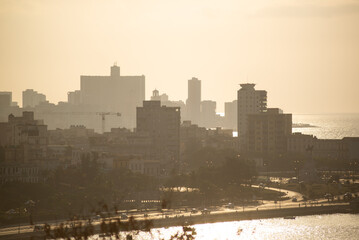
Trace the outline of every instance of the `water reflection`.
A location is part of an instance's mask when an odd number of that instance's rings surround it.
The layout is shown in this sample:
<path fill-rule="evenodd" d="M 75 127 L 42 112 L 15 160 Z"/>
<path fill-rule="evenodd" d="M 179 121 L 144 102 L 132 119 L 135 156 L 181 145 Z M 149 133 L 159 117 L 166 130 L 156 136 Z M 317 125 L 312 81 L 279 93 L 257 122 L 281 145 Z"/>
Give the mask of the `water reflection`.
<path fill-rule="evenodd" d="M 280 218 L 257 220 L 204 224 L 194 225 L 197 233 L 196 240 L 212 240 L 235 239 L 358 239 L 359 233 L 359 214 L 334 214 L 332 215 L 319 215 L 299 217 L 293 220 Z M 181 229 L 180 227 L 172 227 L 166 229 L 164 228 L 151 230 L 151 234 L 142 232 L 133 239 L 167 239 Z"/>

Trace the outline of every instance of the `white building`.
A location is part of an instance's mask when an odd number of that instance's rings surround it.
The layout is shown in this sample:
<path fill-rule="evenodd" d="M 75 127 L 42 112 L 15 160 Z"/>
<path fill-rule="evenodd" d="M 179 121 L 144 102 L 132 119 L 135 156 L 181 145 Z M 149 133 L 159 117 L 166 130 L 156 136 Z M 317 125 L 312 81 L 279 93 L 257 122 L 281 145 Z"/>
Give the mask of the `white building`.
<path fill-rule="evenodd" d="M 245 149 L 245 145 L 244 147 L 246 137 L 248 124 L 247 120 L 249 114 L 255 114 L 263 112 L 266 112 L 267 108 L 267 92 L 263 90 L 255 90 L 255 84 L 249 83 L 244 84 L 240 84 L 241 88 L 237 91 L 238 110 L 237 114 L 238 114 L 237 123 L 238 125 L 237 130 L 238 128 L 239 146 L 240 150 Z"/>

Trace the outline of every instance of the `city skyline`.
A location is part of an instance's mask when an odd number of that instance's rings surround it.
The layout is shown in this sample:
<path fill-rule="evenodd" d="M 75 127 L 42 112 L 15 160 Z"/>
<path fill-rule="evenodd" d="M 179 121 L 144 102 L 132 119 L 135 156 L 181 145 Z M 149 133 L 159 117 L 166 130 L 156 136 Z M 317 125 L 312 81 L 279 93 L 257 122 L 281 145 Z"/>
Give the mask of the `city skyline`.
<path fill-rule="evenodd" d="M 356 1 L 341 1 L 311 2 L 277 1 L 271 2 L 259 1 L 255 3 L 232 1 L 228 0 L 222 3 L 200 1 L 196 2 L 167 3 L 163 1 L 156 1 L 152 4 L 141 1 L 126 3 L 119 1 L 109 1 L 105 4 L 95 1 L 90 2 L 80 1 L 76 3 L 62 2 L 42 3 L 38 1 L 13 3 L 7 0 L 1 3 L 0 17 L 4 20 L 0 24 L 0 30 L 3 37 L 0 41 L 2 53 L 0 60 L 0 89 L 13 92 L 13 99 L 21 103 L 21 91 L 30 88 L 47 95 L 49 102 L 66 101 L 68 91 L 79 90 L 79 76 L 87 73 L 102 75 L 107 72 L 107 66 L 116 61 L 124 69 L 126 75 L 143 74 L 147 78 L 146 95 L 148 100 L 152 90 L 157 89 L 169 95 L 171 100 L 186 100 L 186 80 L 196 77 L 202 81 L 202 100 L 216 100 L 218 112 L 224 112 L 224 102 L 234 101 L 240 83 L 253 82 L 260 88 L 270 92 L 268 107 L 281 105 L 284 111 L 296 113 L 348 113 L 357 112 L 358 97 L 355 91 L 359 86 L 358 52 L 359 32 L 358 28 L 359 6 Z"/>
<path fill-rule="evenodd" d="M 155 240 L 196 239 L 356 239 L 359 234 L 359 97 L 359 0 L 180 0 L 76 0 L 0 0 L 0 239 L 151 239 Z"/>

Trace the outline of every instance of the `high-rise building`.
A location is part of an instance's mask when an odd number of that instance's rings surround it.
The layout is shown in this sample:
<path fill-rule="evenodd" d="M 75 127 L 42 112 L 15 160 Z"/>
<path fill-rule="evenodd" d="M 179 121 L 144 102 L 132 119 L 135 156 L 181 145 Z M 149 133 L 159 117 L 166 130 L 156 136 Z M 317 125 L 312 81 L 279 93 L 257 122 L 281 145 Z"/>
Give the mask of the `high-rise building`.
<path fill-rule="evenodd" d="M 200 122 L 200 116 L 201 96 L 201 81 L 194 77 L 192 79 L 188 80 L 188 98 L 186 103 L 187 113 L 187 120 L 191 120 L 193 124 L 199 124 Z"/>
<path fill-rule="evenodd" d="M 161 106 L 160 101 L 143 101 L 143 107 L 137 107 L 137 125 L 136 131 L 139 133 L 148 133 L 152 141 L 153 146 L 152 149 L 152 158 L 160 160 L 162 167 L 167 173 L 174 168 L 178 168 L 179 164 L 180 138 L 180 107 L 173 107 Z"/>
<path fill-rule="evenodd" d="M 247 130 L 248 118 L 248 114 L 254 114 L 258 113 L 265 112 L 267 108 L 267 92 L 263 90 L 255 90 L 255 84 L 249 83 L 245 84 L 240 84 L 241 88 L 237 93 L 237 101 L 238 101 L 237 105 L 238 109 L 237 114 L 238 114 L 237 123 L 238 124 L 237 131 L 238 129 L 239 147 L 241 151 L 246 149 L 245 142 Z"/>
<path fill-rule="evenodd" d="M 216 101 L 206 100 L 201 102 L 201 123 L 200 125 L 207 128 L 212 128 L 217 127 L 216 124 Z"/>
<path fill-rule="evenodd" d="M 238 130 L 237 129 L 237 114 L 238 106 L 237 108 L 238 102 L 239 101 L 235 100 L 231 102 L 225 102 L 225 114 L 224 127 L 228 129 Z"/>
<path fill-rule="evenodd" d="M 24 108 L 29 107 L 33 108 L 41 103 L 46 101 L 46 96 L 43 94 L 37 92 L 32 89 L 28 89 L 22 92 L 22 103 L 23 103 L 22 107 Z"/>
<path fill-rule="evenodd" d="M 121 119 L 122 127 L 134 128 L 136 123 L 136 107 L 141 106 L 143 100 L 145 100 L 145 76 L 124 76 L 120 75 L 120 67 L 115 65 L 111 67 L 111 76 L 81 76 L 81 92 L 82 104 L 93 106 L 99 111 L 109 111 L 121 113 Z"/>
<path fill-rule="evenodd" d="M 287 138 L 291 136 L 292 132 L 292 114 L 283 114 L 282 110 L 275 108 L 268 108 L 266 112 L 264 112 L 253 114 L 248 114 L 247 118 L 246 147 L 246 152 L 256 155 L 265 157 L 268 156 L 273 157 L 279 154 L 284 154 L 287 150 Z"/>
<path fill-rule="evenodd" d="M 0 92 L 0 108 L 3 108 L 10 107 L 12 103 L 12 92 Z"/>

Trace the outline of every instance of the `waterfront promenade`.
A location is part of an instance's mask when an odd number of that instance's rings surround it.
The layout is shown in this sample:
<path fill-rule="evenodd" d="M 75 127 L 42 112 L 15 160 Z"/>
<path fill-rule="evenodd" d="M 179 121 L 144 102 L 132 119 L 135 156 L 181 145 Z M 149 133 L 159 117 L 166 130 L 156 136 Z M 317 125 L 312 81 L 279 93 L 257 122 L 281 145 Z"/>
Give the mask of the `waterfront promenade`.
<path fill-rule="evenodd" d="M 167 227 L 189 225 L 220 222 L 236 221 L 257 219 L 274 218 L 282 218 L 288 216 L 300 216 L 324 214 L 347 213 L 351 213 L 353 212 L 348 203 L 336 204 L 323 204 L 319 206 L 295 207 L 289 207 L 283 208 L 255 210 L 235 211 L 221 211 L 208 214 L 189 214 L 166 216 L 153 215 L 145 219 L 152 220 L 153 228 Z M 0 236 L 0 239 L 30 239 L 31 236 L 34 239 L 43 239 L 43 233 L 35 233 L 30 230 L 17 234 L 17 230 L 15 227 L 14 230 Z M 98 222 L 94 222 L 95 233 L 101 233 L 99 220 Z M 145 221 L 144 217 L 135 218 L 140 224 Z M 111 219 L 107 219 L 109 222 Z"/>
<path fill-rule="evenodd" d="M 191 212 L 191 209 L 173 209 L 160 212 L 156 211 L 146 212 L 146 218 L 143 212 L 134 212 L 129 215 L 141 224 L 146 220 L 151 220 L 154 228 L 189 225 L 209 223 L 246 220 L 272 218 L 282 218 L 288 216 L 299 216 L 325 214 L 344 213 L 349 213 L 353 212 L 348 203 L 334 202 L 329 202 L 325 199 L 320 199 L 314 202 L 293 202 L 292 198 L 303 199 L 301 193 L 275 188 L 265 188 L 274 191 L 279 191 L 284 193 L 287 200 L 275 202 L 273 201 L 263 201 L 259 206 L 237 206 L 233 208 L 218 207 L 212 207 L 208 208 L 209 213 L 204 214 L 199 211 L 196 213 Z M 24 239 L 32 237 L 37 238 L 41 238 L 42 233 L 33 233 L 33 226 L 26 225 L 20 227 L 20 235 L 19 232 L 19 227 L 15 226 L 11 227 L 7 227 L 0 229 L 0 239 Z M 95 220 L 91 223 L 94 225 L 96 233 L 100 233 L 100 220 Z M 120 218 L 120 213 L 116 216 L 105 218 L 106 222 Z M 59 222 L 55 223 L 48 222 L 52 228 L 58 226 Z M 252 187 L 259 188 L 259 186 L 252 185 Z M 87 223 L 84 219 L 82 223 Z M 127 220 L 120 220 L 125 222 Z M 62 222 L 66 224 L 67 221 Z"/>

